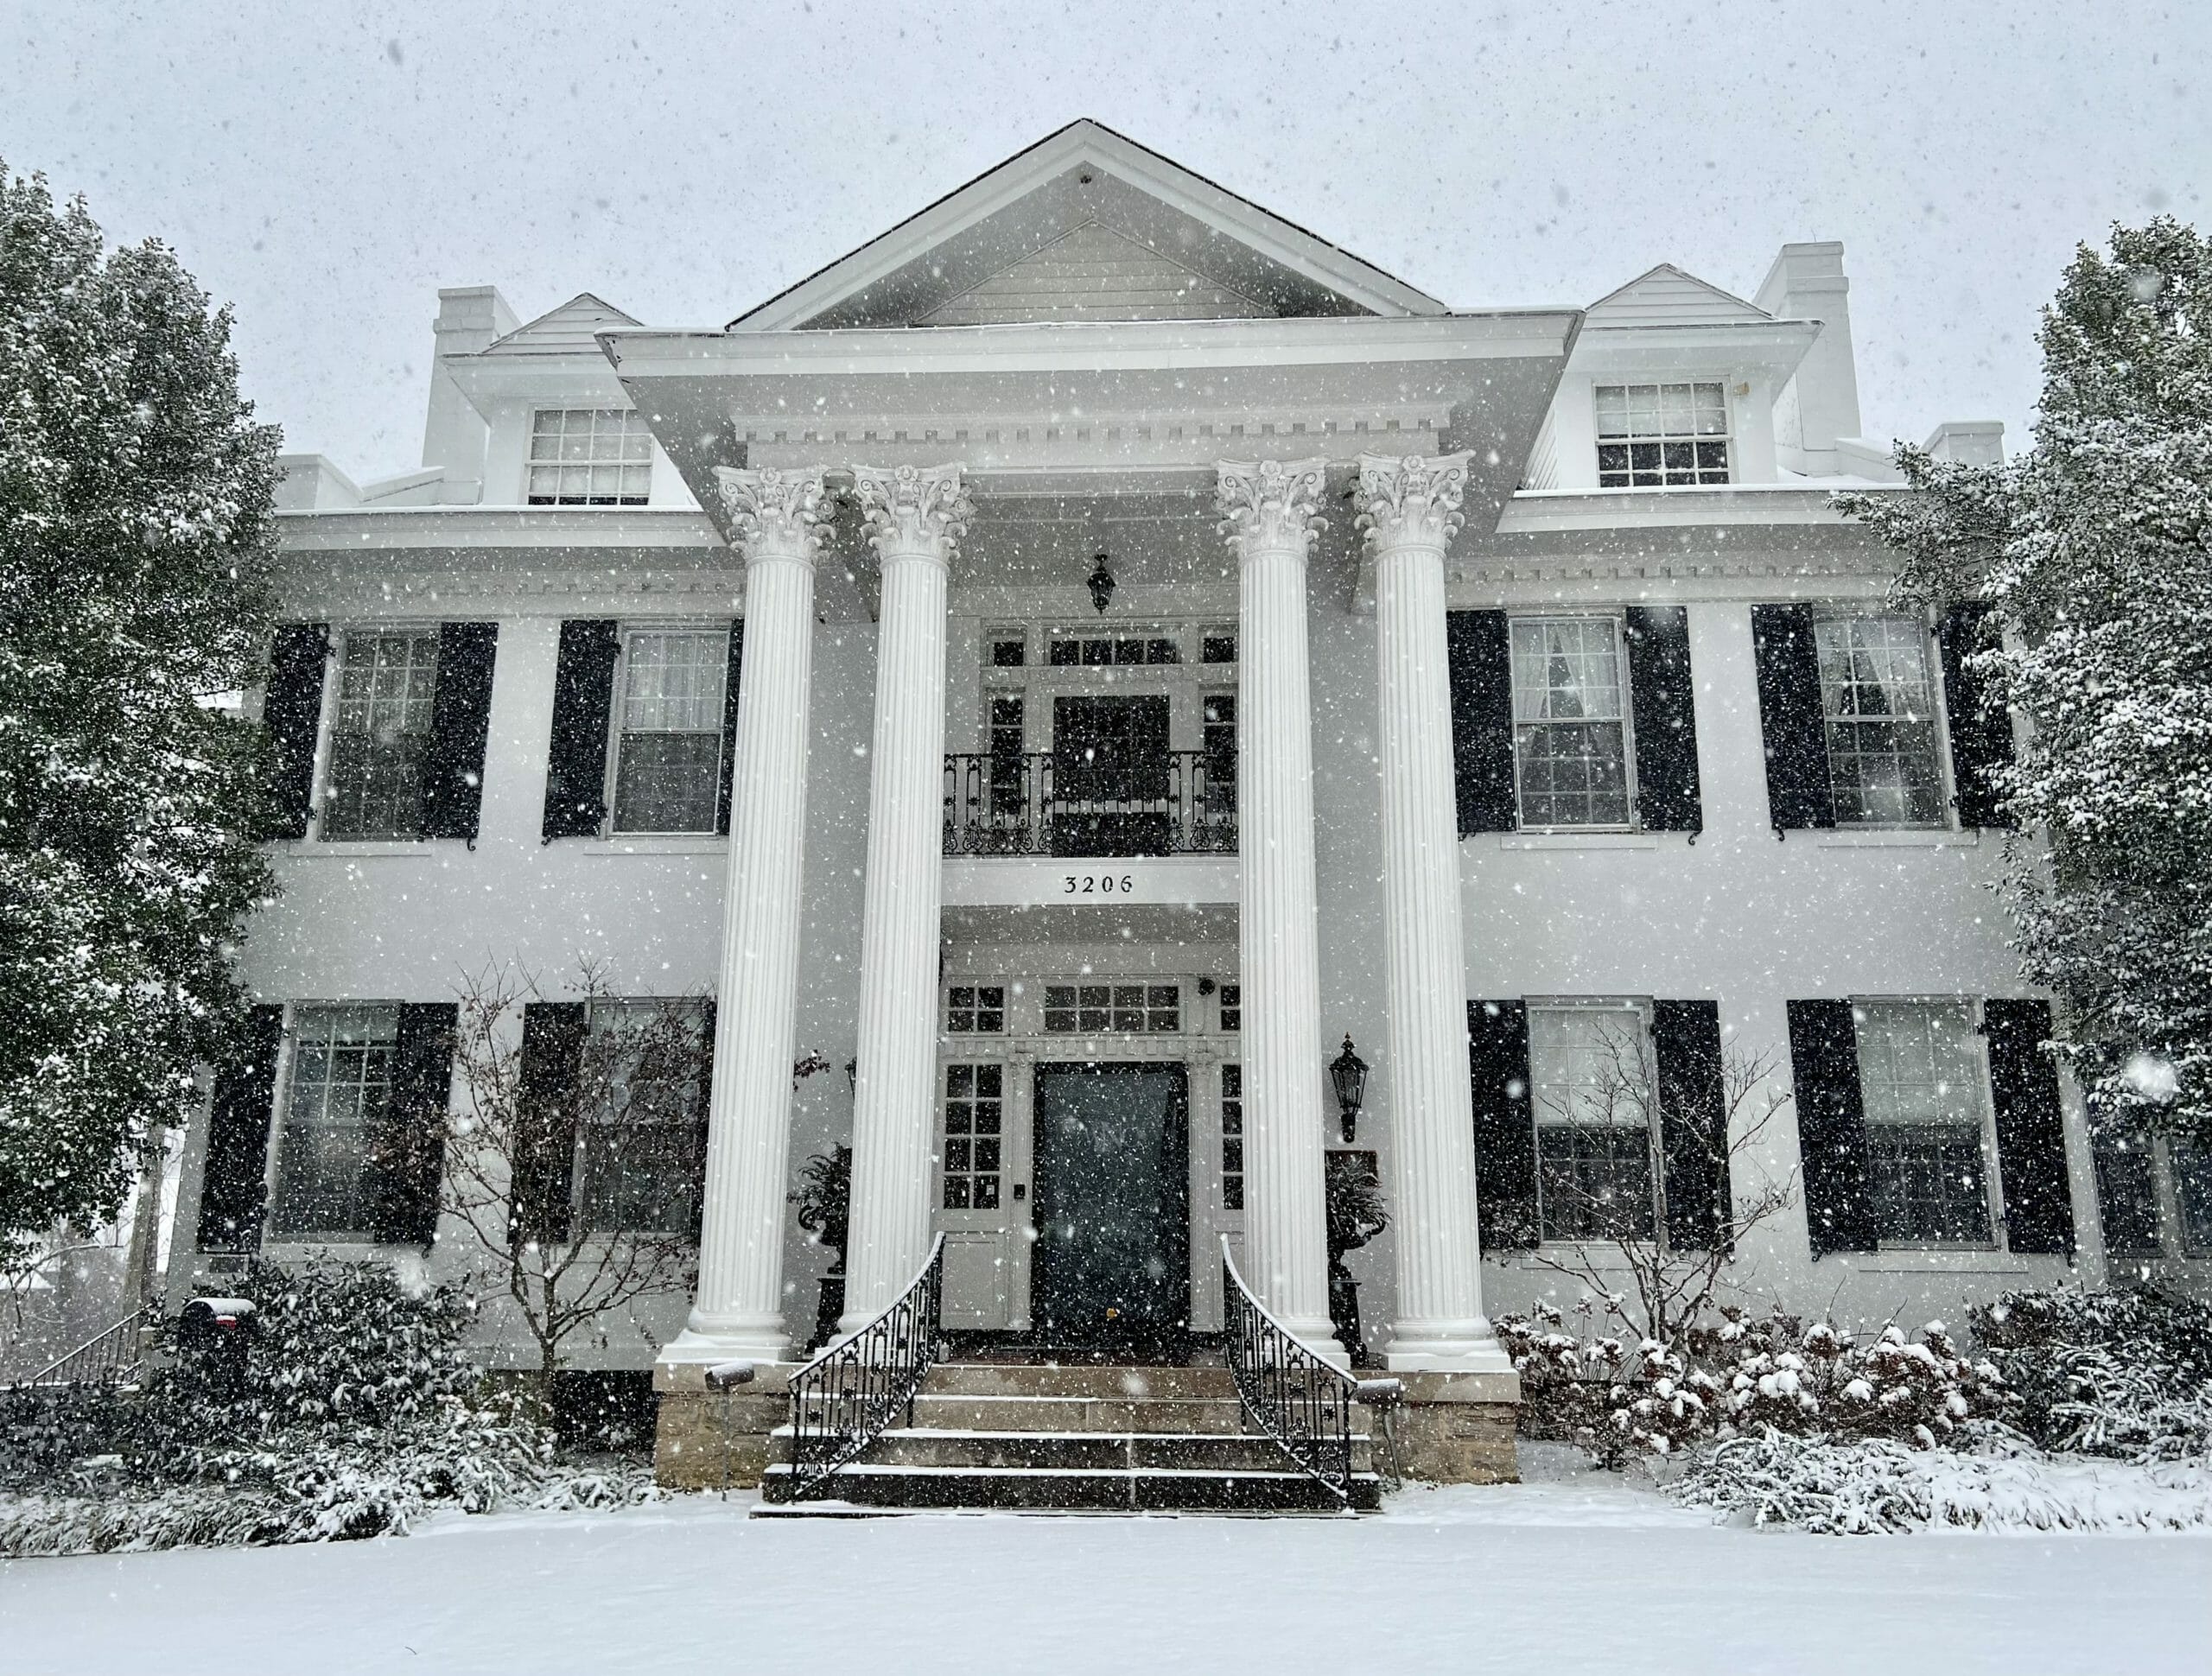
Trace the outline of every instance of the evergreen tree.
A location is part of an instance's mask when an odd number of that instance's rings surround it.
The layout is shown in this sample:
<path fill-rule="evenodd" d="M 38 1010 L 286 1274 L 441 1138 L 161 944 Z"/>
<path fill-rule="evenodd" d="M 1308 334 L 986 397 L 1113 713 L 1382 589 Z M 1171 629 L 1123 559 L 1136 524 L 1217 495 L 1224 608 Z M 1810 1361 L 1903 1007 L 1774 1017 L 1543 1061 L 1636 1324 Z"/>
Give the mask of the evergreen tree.
<path fill-rule="evenodd" d="M 1842 510 L 1872 524 L 1904 554 L 1900 594 L 1939 605 L 1979 600 L 1991 607 L 1975 663 L 1997 700 L 2029 721 L 2032 739 L 1996 788 L 2020 831 L 2049 840 L 2012 843 L 2006 887 L 2024 974 L 2061 999 L 2060 1040 L 2100 1121 L 2158 1127 L 2212 1143 L 2212 242 L 2167 217 L 2139 229 L 2114 228 L 2108 256 L 2082 246 L 2039 331 L 2045 376 L 2032 450 L 2009 466 L 1983 468 L 1934 461 L 1918 449 L 1899 449 L 1912 496 L 1840 495 Z"/>
<path fill-rule="evenodd" d="M 90 1226 L 115 1212 L 159 1126 L 183 1122 L 194 1098 L 193 1066 L 220 1056 L 244 1006 L 228 961 L 244 917 L 270 886 L 251 836 L 262 790 L 259 731 L 238 719 L 235 701 L 264 656 L 276 436 L 239 397 L 227 310 L 219 311 L 159 243 L 110 251 L 80 200 L 57 210 L 42 180 L 0 168 L 0 1262 L 19 1260 L 57 1221 Z"/>

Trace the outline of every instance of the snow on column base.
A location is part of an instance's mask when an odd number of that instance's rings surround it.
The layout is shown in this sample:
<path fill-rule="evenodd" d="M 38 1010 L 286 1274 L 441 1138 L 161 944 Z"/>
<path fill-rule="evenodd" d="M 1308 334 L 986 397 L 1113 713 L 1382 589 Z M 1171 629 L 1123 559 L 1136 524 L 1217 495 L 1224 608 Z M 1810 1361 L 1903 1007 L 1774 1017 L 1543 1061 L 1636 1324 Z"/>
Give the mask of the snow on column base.
<path fill-rule="evenodd" d="M 1465 1373 L 1414 1371 L 1399 1374 L 1405 1387 L 1404 1404 L 1395 1423 L 1400 1471 L 1409 1480 L 1442 1483 L 1502 1483 L 1519 1481 L 1515 1442 L 1520 1392 L 1518 1375 L 1510 1371 Z"/>

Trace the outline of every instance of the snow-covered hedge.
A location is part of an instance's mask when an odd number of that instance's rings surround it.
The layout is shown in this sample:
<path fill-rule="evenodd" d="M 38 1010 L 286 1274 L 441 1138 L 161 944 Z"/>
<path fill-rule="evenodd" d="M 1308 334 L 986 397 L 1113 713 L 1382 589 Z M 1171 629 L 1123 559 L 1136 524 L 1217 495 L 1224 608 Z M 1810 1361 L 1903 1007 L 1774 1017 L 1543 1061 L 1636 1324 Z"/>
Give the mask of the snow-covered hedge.
<path fill-rule="evenodd" d="M 384 1265 L 317 1265 L 292 1271 L 262 1265 L 245 1290 L 256 1299 L 261 1328 L 241 1387 L 232 1389 L 213 1363 L 170 1344 L 143 1384 L 132 1389 L 0 1392 L 0 1554 L 65 1553 L 225 1543 L 266 1544 L 359 1538 L 403 1531 L 435 1510 L 480 1512 L 503 1506 L 610 1506 L 652 1494 L 646 1473 L 631 1466 L 581 1469 L 556 1460 L 550 1436 L 484 1383 L 461 1345 L 470 1305 L 450 1286 L 409 1293 Z"/>
<path fill-rule="evenodd" d="M 2012 1423 L 2044 1448 L 2139 1460 L 2199 1460 L 2212 1450 L 2212 1305 L 2152 1288 L 2102 1292 L 2012 1292 L 1974 1312 L 1974 1333 L 2018 1400 Z"/>

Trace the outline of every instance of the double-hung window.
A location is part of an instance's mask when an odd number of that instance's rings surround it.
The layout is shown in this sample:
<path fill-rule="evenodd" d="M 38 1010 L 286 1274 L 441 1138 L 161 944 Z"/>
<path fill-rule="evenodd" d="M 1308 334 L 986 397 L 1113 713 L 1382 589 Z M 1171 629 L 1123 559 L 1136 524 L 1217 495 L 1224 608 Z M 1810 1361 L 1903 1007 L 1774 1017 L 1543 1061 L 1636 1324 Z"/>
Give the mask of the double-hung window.
<path fill-rule="evenodd" d="M 1626 685 L 1619 619 L 1595 615 L 1516 618 L 1510 625 L 1516 765 L 1520 824 L 1525 828 L 1627 827 L 1632 811 Z"/>
<path fill-rule="evenodd" d="M 543 409 L 534 415 L 527 473 L 527 502 L 531 505 L 639 506 L 649 504 L 652 467 L 652 438 L 641 416 L 631 409 Z"/>
<path fill-rule="evenodd" d="M 1599 487 L 1668 487 L 1724 485 L 1730 481 L 1730 418 L 1725 386 L 1718 381 L 1599 385 L 1593 390 Z"/>
<path fill-rule="evenodd" d="M 1533 1118 L 1535 1127 L 1541 1231 L 1543 1239 L 1647 1240 L 1656 1228 L 1653 1068 L 1647 1023 L 1641 1008 L 1624 1002 L 1531 1004 L 1527 1016 Z"/>
<path fill-rule="evenodd" d="M 292 1062 L 278 1140 L 272 1232 L 278 1236 L 368 1240 L 372 1237 L 368 1165 L 372 1134 L 384 1119 L 391 1098 L 398 1009 L 390 1006 L 305 1006 L 296 1010 Z"/>
<path fill-rule="evenodd" d="M 331 713 L 327 787 L 319 828 L 321 836 L 336 839 L 413 838 L 419 833 L 438 670 L 439 632 L 430 628 L 348 631 L 342 638 L 336 700 Z"/>
<path fill-rule="evenodd" d="M 623 639 L 621 686 L 617 712 L 612 824 L 616 833 L 713 833 L 718 825 L 729 643 L 727 630 L 652 628 L 628 631 Z"/>
<path fill-rule="evenodd" d="M 1910 616 L 1881 614 L 1836 614 L 1821 617 L 1815 624 L 1822 710 L 1836 821 L 1843 825 L 1936 826 L 1944 822 L 1944 789 L 1929 631 Z"/>
<path fill-rule="evenodd" d="M 1993 1242 L 1986 1108 L 1971 1010 L 1955 1003 L 1865 1002 L 1854 1013 L 1862 1098 L 1872 1165 L 1878 1236 L 1885 1244 L 1986 1246 Z"/>
<path fill-rule="evenodd" d="M 580 1231 L 690 1234 L 697 1229 L 705 1137 L 704 1007 L 696 1002 L 658 1000 L 597 1000 L 591 1003 L 583 1050 L 585 1085 L 590 1095 L 581 1112 Z"/>

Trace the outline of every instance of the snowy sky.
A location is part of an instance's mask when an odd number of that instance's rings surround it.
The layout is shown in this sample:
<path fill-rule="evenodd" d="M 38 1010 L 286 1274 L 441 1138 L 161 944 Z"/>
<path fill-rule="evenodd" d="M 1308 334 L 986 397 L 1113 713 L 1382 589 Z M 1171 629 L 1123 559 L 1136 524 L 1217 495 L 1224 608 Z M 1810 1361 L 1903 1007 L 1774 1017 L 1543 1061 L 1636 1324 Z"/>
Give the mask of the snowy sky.
<path fill-rule="evenodd" d="M 2203 225 L 2212 134 L 2212 4 L 2019 0 L 1963 6 L 1858 3 L 1298 4 L 1217 10 L 1197 4 L 861 4 L 328 5 L 0 0 L 0 160 L 86 196 L 111 238 L 164 237 L 216 296 L 236 303 L 248 388 L 296 451 L 324 451 L 361 476 L 416 464 L 436 287 L 495 283 L 524 319 L 588 288 L 652 325 L 717 326 L 1075 117 L 1092 116 L 1458 306 L 1584 304 L 1661 259 L 1748 293 L 1784 240 L 1839 238 L 1847 244 L 1867 435 L 1922 436 L 1940 418 L 2001 417 L 2018 439 L 2035 398 L 2034 317 L 2076 241 L 2164 209 Z"/>

